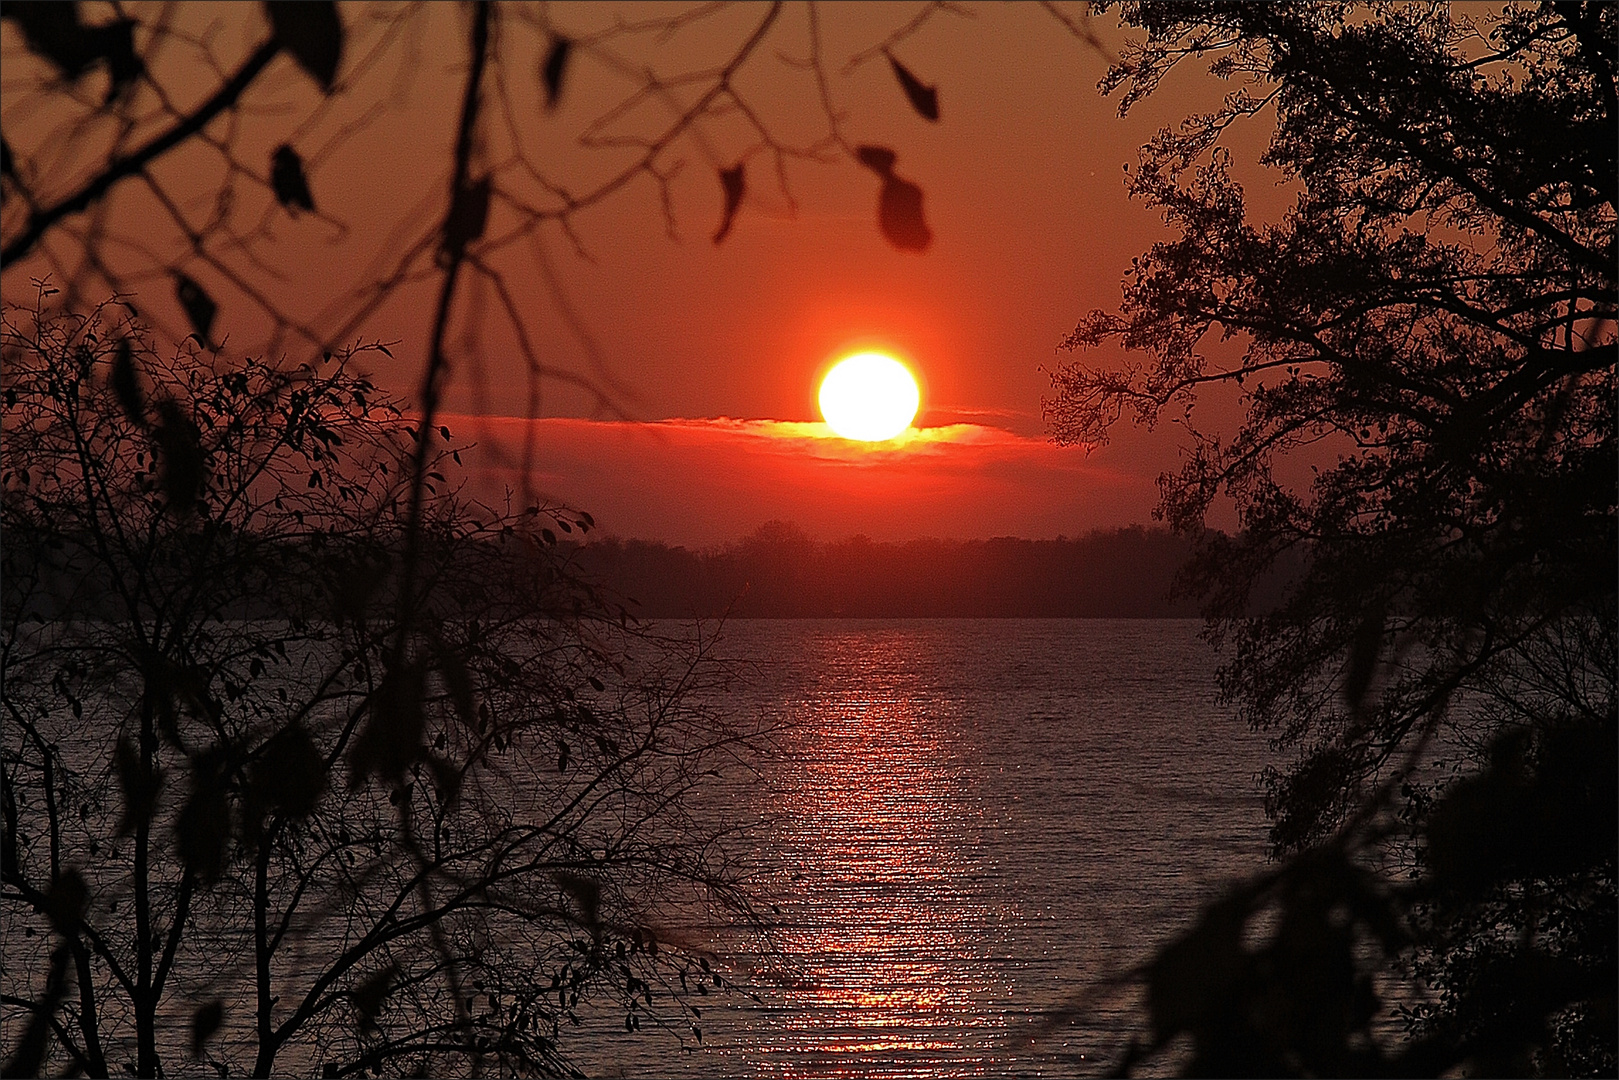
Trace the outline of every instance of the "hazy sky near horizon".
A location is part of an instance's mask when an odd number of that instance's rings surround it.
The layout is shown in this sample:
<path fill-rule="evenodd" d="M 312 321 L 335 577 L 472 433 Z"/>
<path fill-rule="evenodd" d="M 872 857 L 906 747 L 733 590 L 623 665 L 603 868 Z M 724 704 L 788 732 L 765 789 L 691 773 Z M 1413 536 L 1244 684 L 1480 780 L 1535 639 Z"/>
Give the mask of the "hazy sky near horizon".
<path fill-rule="evenodd" d="M 770 518 L 794 520 L 817 536 L 1051 536 L 1146 521 L 1156 498 L 1155 476 L 1177 465 L 1180 430 L 1170 423 L 1149 434 L 1121 423 L 1111 444 L 1092 452 L 1050 445 L 1040 413 L 1050 368 L 1069 360 L 1056 346 L 1089 309 L 1116 307 L 1130 259 L 1167 234 L 1153 211 L 1126 198 L 1124 169 L 1155 130 L 1214 103 L 1233 87 L 1190 67 L 1125 118 L 1095 89 L 1108 61 L 1037 4 L 971 4 L 937 12 L 892 52 L 922 80 L 939 86 L 940 120 L 931 124 L 909 107 L 885 58 L 870 49 L 919 14 L 921 4 L 829 4 L 818 7 L 829 92 L 848 143 L 888 145 L 898 153 L 896 173 L 921 185 L 934 244 L 922 255 L 894 250 L 876 229 L 877 179 L 853 160 L 787 162 L 785 192 L 765 153 L 748 158 L 749 192 L 723 245 L 710 242 L 723 205 L 717 172 L 749 147 L 747 134 L 718 123 L 676 148 L 667 223 L 656 185 L 644 176 L 575 219 L 573 239 L 554 229 L 500 260 L 526 332 L 549 366 L 582 375 L 602 396 L 551 379 L 541 383 L 532 478 L 540 490 L 588 509 L 614 534 L 697 544 L 743 535 Z M 462 7 L 427 10 L 406 61 L 377 72 L 296 134 L 323 218 L 269 218 L 279 275 L 267 285 L 285 303 L 316 311 L 409 231 L 412 214 L 446 182 L 468 18 Z M 612 150 L 581 150 L 577 136 L 633 88 L 610 60 L 686 71 L 735 47 L 761 20 L 763 5 L 738 5 L 654 39 L 578 51 L 559 109 L 518 117 L 556 173 L 585 183 L 615 161 Z M 459 434 L 486 447 L 484 474 L 501 483 L 530 405 L 514 338 L 486 292 L 467 295 L 455 348 L 456 368 L 444 404 Z M 854 347 L 884 348 L 909 363 L 923 382 L 918 426 L 933 435 L 875 453 L 813 436 L 819 375 Z M 793 60 L 808 52 L 808 8 L 788 4 L 736 81 L 782 141 L 805 145 L 827 130 L 814 79 Z M 377 381 L 403 396 L 413 396 L 426 348 L 435 282 L 426 274 L 376 311 L 355 336 L 392 342 L 393 358 L 375 357 Z M 221 298 L 220 330 L 228 349 L 253 350 L 266 328 L 203 263 L 185 269 Z M 571 38 L 646 16 L 646 6 L 552 4 L 542 16 Z M 201 8 L 220 50 L 248 49 L 266 32 L 254 6 Z M 1279 199 L 1273 182 L 1253 163 L 1268 133 L 1263 119 L 1234 134 L 1237 172 L 1260 204 Z M 283 57 L 266 74 L 264 94 L 309 106 L 309 82 Z M 170 329 L 184 326 L 167 281 L 155 274 L 139 302 Z M 273 147 L 293 122 L 268 104 L 243 121 Z M 7 141 L 20 149 L 50 126 L 7 117 Z M 140 193 L 118 191 L 108 213 L 140 221 Z M 1114 53 L 1125 36 L 1109 14 L 1091 24 Z M 354 47 L 371 8 L 342 4 Z M 7 272 L 6 300 L 18 302 L 27 273 Z M 5 27 L 8 64 L 21 46 L 9 20 Z M 180 250 L 154 234 L 147 250 Z"/>

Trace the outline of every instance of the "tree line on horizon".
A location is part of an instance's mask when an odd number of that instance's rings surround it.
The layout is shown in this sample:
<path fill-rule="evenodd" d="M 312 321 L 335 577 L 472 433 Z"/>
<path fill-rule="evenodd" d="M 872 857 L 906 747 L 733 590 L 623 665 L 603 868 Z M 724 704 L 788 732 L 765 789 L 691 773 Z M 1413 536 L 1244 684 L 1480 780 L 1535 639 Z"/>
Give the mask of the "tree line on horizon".
<path fill-rule="evenodd" d="M 770 521 L 738 541 L 696 548 L 656 541 L 605 536 L 552 539 L 555 567 L 537 567 L 526 548 L 499 534 L 467 539 L 461 545 L 496 580 L 524 582 L 537 572 L 576 579 L 593 603 L 632 619 L 819 618 L 1196 618 L 1196 601 L 1177 591 L 1176 583 L 1193 555 L 1194 543 L 1162 527 L 1133 526 L 1094 530 L 1083 537 L 877 540 L 861 535 L 821 542 L 790 522 Z M 248 535 L 258 564 L 285 583 L 274 590 L 243 591 L 220 614 L 238 620 L 330 617 L 330 575 L 324 567 L 339 546 L 345 562 L 387 559 L 386 541 L 329 534 L 313 526 L 298 536 Z M 120 618 L 118 586 L 110 567 L 83 555 L 41 561 L 26 577 L 0 581 L 0 597 L 15 616 L 39 619 Z M 73 531 L 56 537 L 57 551 L 90 551 L 94 536 Z M 1256 606 L 1276 602 L 1280 594 L 1275 586 L 1256 599 Z M 32 548 L 36 541 L 19 523 L 15 541 Z M 457 597 L 439 597 L 441 617 L 457 607 Z M 397 602 L 386 582 L 378 582 L 378 600 Z"/>
<path fill-rule="evenodd" d="M 645 618 L 968 618 L 1041 617 L 1187 618 L 1198 614 L 1194 600 L 1174 594 L 1173 583 L 1192 553 L 1192 543 L 1162 528 L 1131 527 L 1095 530 L 1080 538 L 1034 539 L 1010 537 L 966 540 L 924 538 L 888 543 L 860 535 L 820 542 L 791 522 L 769 521 L 739 541 L 698 549 L 639 539 L 595 538 L 574 548 L 572 562 L 582 574 L 623 599 L 631 614 Z"/>

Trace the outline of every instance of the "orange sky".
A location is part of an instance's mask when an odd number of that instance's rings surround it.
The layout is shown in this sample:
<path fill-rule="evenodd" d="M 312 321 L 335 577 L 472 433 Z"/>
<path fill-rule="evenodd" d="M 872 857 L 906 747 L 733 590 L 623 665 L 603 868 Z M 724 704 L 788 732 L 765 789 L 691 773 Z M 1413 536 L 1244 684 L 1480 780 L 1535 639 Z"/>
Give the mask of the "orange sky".
<path fill-rule="evenodd" d="M 1120 523 L 1147 521 L 1154 496 L 1151 478 L 1035 438 L 984 425 L 962 424 L 924 428 L 891 444 L 861 444 L 838 438 L 821 423 L 729 419 L 628 421 L 551 418 L 535 422 L 539 463 L 532 473 L 538 488 L 592 512 L 599 525 L 618 535 L 705 545 L 731 540 L 771 519 L 794 521 L 812 535 L 837 539 L 859 534 L 883 541 L 920 537 L 1077 536 L 1093 522 Z M 484 455 L 477 477 L 478 492 L 488 499 L 517 486 L 523 421 L 450 417 L 455 436 L 477 431 L 480 445 L 505 448 L 499 459 Z"/>
<path fill-rule="evenodd" d="M 576 220 L 583 257 L 555 229 L 542 234 L 552 285 L 525 244 L 496 257 L 547 365 L 582 373 L 607 392 L 608 405 L 555 381 L 542 384 L 541 425 L 535 485 L 585 508 L 614 534 L 694 543 L 742 535 L 769 518 L 791 518 L 819 536 L 1050 536 L 1145 521 L 1156 496 L 1153 477 L 1177 462 L 1177 430 L 1118 430 L 1114 443 L 1091 455 L 1046 444 L 1039 406 L 1059 341 L 1090 308 L 1115 306 L 1128 261 L 1163 234 L 1154 214 L 1125 197 L 1122 167 L 1157 127 L 1210 104 L 1231 87 L 1189 72 L 1122 121 L 1094 88 L 1106 62 L 1036 5 L 971 5 L 971 17 L 940 13 L 893 51 L 921 78 L 940 87 L 941 121 L 933 125 L 911 111 L 882 56 L 848 71 L 846 61 L 916 15 L 916 4 L 831 4 L 820 7 L 830 89 L 849 142 L 887 144 L 898 152 L 897 172 L 923 187 L 934 246 L 920 257 L 890 248 L 875 228 L 876 178 L 852 161 L 789 164 L 793 213 L 762 155 L 750 160 L 750 192 L 724 245 L 709 242 L 722 208 L 717 172 L 748 145 L 745 136 L 720 124 L 679 147 L 671 200 L 680 240 L 667 238 L 655 186 L 644 177 Z M 466 27 L 462 8 L 433 8 L 411 54 L 375 69 L 298 136 L 318 205 L 334 221 L 270 213 L 268 294 L 296 310 L 326 311 L 365 268 L 423 222 L 417 207 L 443 187 Z M 776 424 L 737 425 L 720 420 L 816 422 L 816 380 L 835 357 L 854 346 L 889 348 L 910 361 L 923 381 L 922 427 L 967 424 L 957 435 L 860 466 L 834 460 Z M 512 334 L 485 295 L 482 321 L 462 321 L 446 409 L 457 415 L 521 416 L 527 397 Z M 561 108 L 519 117 L 532 152 L 581 184 L 611 164 L 612 153 L 579 151 L 576 135 L 622 96 L 627 83 L 587 52 L 575 63 Z M 790 5 L 738 83 L 783 138 L 808 142 L 823 126 L 812 80 L 779 58 L 804 51 L 806 9 Z M 434 280 L 399 291 L 358 333 L 398 343 L 375 373 L 386 387 L 412 394 L 426 348 Z M 319 92 L 283 57 L 264 76 L 261 105 L 237 135 L 262 153 L 285 139 L 292 121 L 270 105 L 287 103 L 306 114 Z M 763 10 L 748 4 L 646 46 L 645 57 L 672 70 L 735 44 Z M 219 297 L 227 349 L 255 350 L 268 327 L 207 265 L 187 270 Z M 108 212 L 150 251 L 185 253 L 155 226 L 150 200 L 131 187 L 116 194 Z M 200 8 L 223 52 L 248 50 L 265 32 L 254 6 Z M 552 5 L 552 23 L 575 37 L 648 8 Z M 170 330 L 184 326 L 166 280 L 154 277 L 139 301 Z M 7 111 L 6 137 L 16 151 L 50 135 L 49 117 L 20 121 Z M 513 437 L 513 421 L 458 421 L 458 433 L 493 446 Z M 206 186 L 210 173 L 179 154 L 158 166 L 173 183 Z M 506 67 L 529 73 L 515 29 L 505 31 Z M 5 298 L 22 300 L 30 267 L 7 267 Z M 380 99 L 384 106 L 357 135 L 339 133 Z M 207 74 L 173 68 L 159 76 L 207 87 Z M 1251 191 L 1274 204 L 1271 181 L 1250 169 Z M 4 46 L 10 68 L 21 46 L 7 21 Z M 143 258 L 129 244 L 114 255 L 133 268 Z M 1120 31 L 1100 18 L 1096 29 L 1116 45 Z M 347 6 L 344 19 L 357 29 L 366 9 Z M 557 301 L 558 289 L 578 319 L 570 328 Z M 1236 133 L 1256 147 L 1266 131 Z"/>

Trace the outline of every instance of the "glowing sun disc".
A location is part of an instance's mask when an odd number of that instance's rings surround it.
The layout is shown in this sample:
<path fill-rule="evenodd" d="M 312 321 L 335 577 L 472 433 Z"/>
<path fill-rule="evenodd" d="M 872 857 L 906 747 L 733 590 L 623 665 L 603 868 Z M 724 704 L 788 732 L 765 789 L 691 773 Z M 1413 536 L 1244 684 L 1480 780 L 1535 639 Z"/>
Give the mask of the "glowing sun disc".
<path fill-rule="evenodd" d="M 893 438 L 907 429 L 917 412 L 920 398 L 917 383 L 908 369 L 892 357 L 877 352 L 863 352 L 846 357 L 831 369 L 822 382 L 819 393 L 819 404 L 827 424 L 842 438 L 863 441 L 880 441 Z"/>

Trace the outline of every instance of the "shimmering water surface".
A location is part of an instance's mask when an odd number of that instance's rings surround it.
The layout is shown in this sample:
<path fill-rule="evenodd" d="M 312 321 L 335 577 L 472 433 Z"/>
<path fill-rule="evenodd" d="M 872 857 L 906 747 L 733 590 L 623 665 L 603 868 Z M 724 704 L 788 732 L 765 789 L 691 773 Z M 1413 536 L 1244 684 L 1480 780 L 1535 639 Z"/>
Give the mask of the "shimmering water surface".
<path fill-rule="evenodd" d="M 780 725 L 754 774 L 726 777 L 708 796 L 707 813 L 752 824 L 742 851 L 767 910 L 777 911 L 776 951 L 738 965 L 760 1000 L 711 998 L 701 1049 L 682 1054 L 654 1035 L 602 1036 L 585 1057 L 594 1071 L 749 1076 L 878 1076 L 1067 1075 L 1102 1070 L 1140 1019 L 1129 990 L 1107 982 L 1140 962 L 1223 881 L 1262 865 L 1265 828 L 1253 780 L 1264 759 L 1263 740 L 1234 723 L 1214 702 L 1214 657 L 1191 621 L 1097 620 L 738 621 L 726 627 L 720 652 L 753 665 L 721 701 L 725 709 Z M 1065 1006 L 1073 1018 L 1054 1027 L 1047 1016 Z"/>

